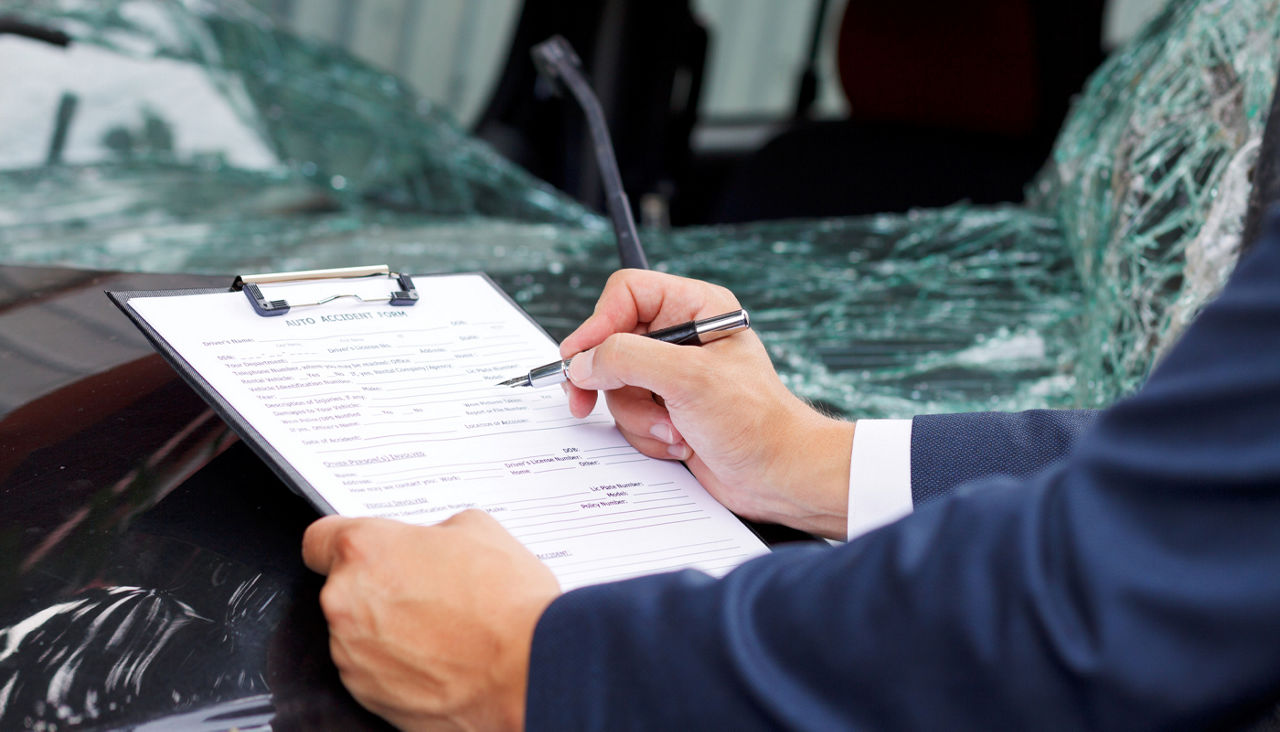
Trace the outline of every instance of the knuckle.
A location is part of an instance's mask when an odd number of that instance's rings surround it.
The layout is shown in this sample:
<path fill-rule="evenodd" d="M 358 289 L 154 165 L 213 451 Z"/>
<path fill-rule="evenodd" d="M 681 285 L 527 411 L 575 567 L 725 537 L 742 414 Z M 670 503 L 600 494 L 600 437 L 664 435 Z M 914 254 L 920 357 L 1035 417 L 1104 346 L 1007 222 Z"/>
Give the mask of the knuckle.
<path fill-rule="evenodd" d="M 606 302 L 611 300 L 615 297 L 615 293 L 626 292 L 637 280 L 638 270 L 622 269 L 613 272 L 608 278 L 597 302 L 596 309 L 597 313 Z"/>
<path fill-rule="evenodd" d="M 739 305 L 738 301 L 734 293 L 726 287 L 716 284 L 712 284 L 712 294 L 719 300 L 731 304 L 735 307 Z"/>
<path fill-rule="evenodd" d="M 625 334 L 615 333 L 606 338 L 596 349 L 596 353 L 594 363 L 607 365 L 616 363 L 623 359 L 628 349 L 628 339 Z"/>
<path fill-rule="evenodd" d="M 324 585 L 319 594 L 319 601 L 323 614 L 330 625 L 335 631 L 339 631 L 348 625 L 351 617 L 350 608 L 347 599 L 347 595 L 341 588 L 340 584 L 331 580 Z"/>
<path fill-rule="evenodd" d="M 635 278 L 636 271 L 629 269 L 620 269 L 613 272 L 608 278 L 606 282 L 606 288 L 624 285 Z"/>
<path fill-rule="evenodd" d="M 453 526 L 464 527 L 474 526 L 478 524 L 483 523 L 489 518 L 489 514 L 483 510 L 478 508 L 469 508 L 455 514 L 444 522 L 445 523 Z"/>
<path fill-rule="evenodd" d="M 365 543 L 361 535 L 361 531 L 354 527 L 346 527 L 334 535 L 332 548 L 335 559 L 340 562 L 345 563 L 360 562 L 366 557 Z"/>

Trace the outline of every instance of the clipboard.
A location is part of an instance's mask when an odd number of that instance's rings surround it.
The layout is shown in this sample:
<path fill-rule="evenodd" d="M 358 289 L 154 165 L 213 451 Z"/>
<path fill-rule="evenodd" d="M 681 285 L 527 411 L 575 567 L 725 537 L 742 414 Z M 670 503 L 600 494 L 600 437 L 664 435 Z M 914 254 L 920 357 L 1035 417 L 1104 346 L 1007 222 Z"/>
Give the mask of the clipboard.
<path fill-rule="evenodd" d="M 486 510 L 546 563 L 565 588 L 690 567 L 717 574 L 769 549 L 759 536 L 709 495 L 682 463 L 647 458 L 626 441 L 601 403 L 586 419 L 572 416 L 560 391 L 501 387 L 511 373 L 559 355 L 553 339 L 506 293 L 483 272 L 406 277 L 381 266 L 237 277 L 228 288 L 108 292 L 109 296 L 166 359 L 287 486 L 323 514 L 393 518 L 419 524 L 436 523 L 468 507 Z"/>
<path fill-rule="evenodd" d="M 165 290 L 107 291 L 106 295 L 130 320 L 186 383 L 206 402 L 291 491 L 302 497 L 322 515 L 339 513 L 259 431 L 129 304 L 132 299 L 235 292 L 244 292 L 248 306 L 261 317 L 285 316 L 295 308 L 317 308 L 342 299 L 354 299 L 364 302 L 381 302 L 404 307 L 416 305 L 420 297 L 413 283 L 414 278 L 443 276 L 438 274 L 410 275 L 395 272 L 384 264 L 337 268 L 237 275 L 227 288 L 196 288 Z M 386 298 L 369 298 L 335 288 L 333 293 L 314 301 L 294 302 L 266 297 L 261 286 L 314 281 L 356 279 L 354 278 L 387 279 L 389 286 Z M 468 272 L 482 278 L 544 335 L 551 336 L 494 281 L 484 272 Z"/>
<path fill-rule="evenodd" d="M 393 306 L 410 306 L 417 303 L 419 296 L 409 275 L 392 272 L 386 264 L 344 268 L 240 275 L 232 282 L 231 290 L 244 292 L 250 304 L 259 315 L 264 317 L 283 316 L 294 307 L 312 307 L 324 305 L 340 299 L 353 298 L 362 302 L 384 301 Z M 385 298 L 369 298 L 353 293 L 334 292 L 314 301 L 289 303 L 285 300 L 272 300 L 263 295 L 261 285 L 305 281 L 376 277 L 383 276 L 394 280 L 401 289 L 389 291 Z"/>

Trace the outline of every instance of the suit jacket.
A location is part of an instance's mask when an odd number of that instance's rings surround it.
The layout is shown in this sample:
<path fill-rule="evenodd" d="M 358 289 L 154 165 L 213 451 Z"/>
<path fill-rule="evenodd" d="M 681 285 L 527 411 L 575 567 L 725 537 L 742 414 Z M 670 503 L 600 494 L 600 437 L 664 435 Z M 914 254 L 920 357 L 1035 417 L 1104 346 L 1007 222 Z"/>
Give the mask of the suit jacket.
<path fill-rule="evenodd" d="M 1280 268 L 1280 220 L 1274 216 L 1219 298 L 1206 309 L 1136 395 L 1097 415 L 995 417 L 987 415 L 919 419 L 913 429 L 913 475 L 921 465 L 915 513 L 839 548 L 785 548 L 746 564 L 719 581 L 690 571 L 579 589 L 554 601 L 537 624 L 530 665 L 527 716 L 529 729 L 759 729 L 1195 729 L 1243 724 L 1273 707 L 1280 696 Z M 1052 445 L 1030 444 L 1031 434 L 1053 436 Z"/>
<path fill-rule="evenodd" d="M 983 478 L 999 475 L 1027 478 L 1065 457 L 1098 415 L 1095 410 L 1031 410 L 1014 414 L 994 412 L 919 416 L 913 419 L 910 462 L 912 499 L 915 507 L 950 494 L 959 485 Z"/>

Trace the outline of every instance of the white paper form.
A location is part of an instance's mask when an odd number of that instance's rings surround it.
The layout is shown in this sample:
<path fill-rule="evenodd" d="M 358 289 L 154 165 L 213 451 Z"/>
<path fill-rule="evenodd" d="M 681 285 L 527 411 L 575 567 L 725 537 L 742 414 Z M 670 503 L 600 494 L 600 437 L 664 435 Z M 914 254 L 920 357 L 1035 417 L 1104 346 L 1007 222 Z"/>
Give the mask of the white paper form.
<path fill-rule="evenodd" d="M 719 575 L 767 548 L 699 485 L 681 464 L 647 458 L 626 443 L 602 405 L 583 421 L 571 416 L 561 390 L 496 387 L 496 382 L 559 358 L 557 347 L 489 282 L 479 275 L 416 277 L 420 301 L 411 307 L 341 300 L 268 318 L 257 315 L 242 292 L 130 298 L 129 306 L 144 319 L 342 515 L 386 517 L 430 525 L 471 506 L 487 511 L 552 568 L 564 589 L 688 566 Z M 268 298 L 306 303 L 338 292 L 385 296 L 393 282 L 379 277 L 263 287 Z"/>

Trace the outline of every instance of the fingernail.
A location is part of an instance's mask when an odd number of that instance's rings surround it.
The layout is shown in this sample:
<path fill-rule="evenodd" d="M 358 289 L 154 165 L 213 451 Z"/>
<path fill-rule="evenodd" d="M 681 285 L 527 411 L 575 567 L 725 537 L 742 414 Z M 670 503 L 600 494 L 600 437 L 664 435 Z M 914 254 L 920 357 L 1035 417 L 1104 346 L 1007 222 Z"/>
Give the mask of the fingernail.
<path fill-rule="evenodd" d="M 677 459 L 681 460 L 685 460 L 691 455 L 691 451 L 687 445 L 683 443 L 669 446 L 667 450 L 668 454 Z"/>
<path fill-rule="evenodd" d="M 594 350 L 588 350 L 574 356 L 571 362 L 569 370 L 569 378 L 576 384 L 590 378 L 592 370 L 592 363 L 594 355 Z"/>
<path fill-rule="evenodd" d="M 569 395 L 569 384 L 566 382 L 560 382 L 560 386 L 564 394 L 567 396 Z"/>
<path fill-rule="evenodd" d="M 649 431 L 652 436 L 664 443 L 670 444 L 676 441 L 673 429 L 665 424 L 659 423 L 652 426 Z"/>

